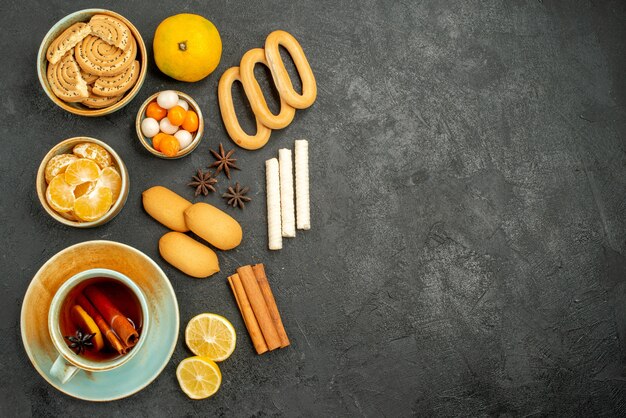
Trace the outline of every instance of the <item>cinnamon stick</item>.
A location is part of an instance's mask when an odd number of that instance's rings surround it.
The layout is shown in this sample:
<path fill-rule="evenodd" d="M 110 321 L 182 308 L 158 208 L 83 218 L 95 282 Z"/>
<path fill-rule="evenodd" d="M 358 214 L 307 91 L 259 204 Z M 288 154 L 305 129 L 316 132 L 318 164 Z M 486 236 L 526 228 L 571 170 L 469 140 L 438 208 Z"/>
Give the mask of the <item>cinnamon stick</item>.
<path fill-rule="evenodd" d="M 76 299 L 78 303 L 96 323 L 96 324 L 109 343 L 111 347 L 121 355 L 126 354 L 127 350 L 118 337 L 94 306 L 89 301 L 82 293 Z"/>
<path fill-rule="evenodd" d="M 247 329 L 257 354 L 262 354 L 268 351 L 268 349 L 257 321 L 251 307 L 238 274 L 233 275 L 228 277 L 228 281 Z"/>
<path fill-rule="evenodd" d="M 262 263 L 251 266 L 258 284 L 260 288 L 271 317 L 273 321 L 279 337 L 280 339 L 280 347 L 283 348 L 289 345 L 290 343 L 288 338 L 279 313 L 276 302 L 271 289 L 264 269 L 264 265 Z"/>
<path fill-rule="evenodd" d="M 251 266 L 247 265 L 238 268 L 237 273 L 240 279 L 244 289 L 260 328 L 268 348 L 271 351 L 281 346 L 281 341 L 279 337 L 275 326 L 258 283 Z"/>
<path fill-rule="evenodd" d="M 85 288 L 84 291 L 85 295 L 94 306 L 101 314 L 105 320 L 115 332 L 126 347 L 133 347 L 137 342 L 139 337 L 138 333 L 127 317 L 118 310 L 106 295 L 95 286 L 92 285 Z"/>

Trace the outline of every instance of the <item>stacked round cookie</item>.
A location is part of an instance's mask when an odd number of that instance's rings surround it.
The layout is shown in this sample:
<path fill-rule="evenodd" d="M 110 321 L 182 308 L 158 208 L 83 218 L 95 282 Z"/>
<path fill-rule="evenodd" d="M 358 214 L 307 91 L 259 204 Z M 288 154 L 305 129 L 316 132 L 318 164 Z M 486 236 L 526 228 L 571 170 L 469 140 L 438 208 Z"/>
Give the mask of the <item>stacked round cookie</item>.
<path fill-rule="evenodd" d="M 77 22 L 60 34 L 49 46 L 46 56 L 48 61 L 47 78 L 51 89 L 58 98 L 66 102 L 81 103 L 90 108 L 98 109 L 110 106 L 118 102 L 137 82 L 140 71 L 140 64 L 137 58 L 137 43 L 130 30 L 124 22 L 112 16 L 101 14 L 95 14 L 88 23 Z"/>

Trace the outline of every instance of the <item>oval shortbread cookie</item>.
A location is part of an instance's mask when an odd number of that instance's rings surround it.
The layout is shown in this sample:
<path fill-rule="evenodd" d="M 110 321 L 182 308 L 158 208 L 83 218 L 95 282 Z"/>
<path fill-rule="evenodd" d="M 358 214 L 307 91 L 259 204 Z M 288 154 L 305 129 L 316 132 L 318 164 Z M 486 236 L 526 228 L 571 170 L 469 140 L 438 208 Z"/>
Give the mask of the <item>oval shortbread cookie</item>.
<path fill-rule="evenodd" d="M 155 186 L 146 190 L 142 194 L 142 198 L 143 206 L 147 213 L 156 220 L 174 231 L 183 232 L 190 231 L 185 221 L 184 213 L 186 209 L 190 207 L 192 203 L 167 188 L 160 186 Z"/>
<path fill-rule="evenodd" d="M 169 263 L 186 274 L 193 277 L 202 278 L 210 276 L 220 271 L 218 259 L 216 254 L 213 250 L 190 237 L 180 232 L 168 232 L 159 241 L 159 251 L 162 257 Z"/>
<path fill-rule="evenodd" d="M 187 227 L 194 233 L 215 247 L 222 250 L 229 250 L 238 246 L 242 240 L 242 229 L 240 225 L 236 220 L 226 213 L 215 207 L 207 203 L 199 202 L 188 207 L 184 212 L 184 219 Z"/>

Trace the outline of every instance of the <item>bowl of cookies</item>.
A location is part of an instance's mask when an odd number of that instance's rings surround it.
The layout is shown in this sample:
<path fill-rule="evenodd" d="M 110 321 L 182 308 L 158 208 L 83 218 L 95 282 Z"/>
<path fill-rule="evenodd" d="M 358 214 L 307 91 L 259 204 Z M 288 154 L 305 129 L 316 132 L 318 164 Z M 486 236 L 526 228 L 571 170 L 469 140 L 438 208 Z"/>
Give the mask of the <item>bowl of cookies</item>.
<path fill-rule="evenodd" d="M 46 212 L 57 221 L 65 225 L 80 228 L 88 228 L 102 225 L 111 220 L 120 212 L 126 201 L 129 191 L 129 176 L 125 164 L 117 153 L 107 144 L 97 139 L 88 137 L 74 137 L 62 141 L 51 149 L 43 159 L 39 167 L 36 179 L 36 188 L 39 199 Z"/>
<path fill-rule="evenodd" d="M 85 9 L 73 13 L 58 21 L 48 32 L 40 45 L 37 61 L 38 78 L 45 92 L 54 103 L 68 112 L 83 116 L 102 116 L 116 111 L 128 104 L 136 96 L 144 81 L 147 70 L 147 54 L 145 44 L 139 32 L 132 23 L 117 13 L 103 9 Z"/>

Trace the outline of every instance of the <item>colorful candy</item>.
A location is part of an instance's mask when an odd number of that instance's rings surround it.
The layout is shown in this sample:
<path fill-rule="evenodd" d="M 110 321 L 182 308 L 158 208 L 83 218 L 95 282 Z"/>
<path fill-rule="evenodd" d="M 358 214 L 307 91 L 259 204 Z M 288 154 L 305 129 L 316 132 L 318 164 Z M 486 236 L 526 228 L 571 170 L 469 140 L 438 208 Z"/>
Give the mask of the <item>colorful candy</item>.
<path fill-rule="evenodd" d="M 145 117 L 141 123 L 141 131 L 145 137 L 152 139 L 152 145 L 154 149 L 170 157 L 174 157 L 180 151 L 190 146 L 194 139 L 195 133 L 198 131 L 200 123 L 198 115 L 194 110 L 189 110 L 190 104 L 184 99 L 179 97 L 175 91 L 167 90 L 158 94 L 156 100 L 148 104 L 145 113 Z"/>
<path fill-rule="evenodd" d="M 143 120 L 141 124 L 141 128 L 142 132 L 146 137 L 151 138 L 158 134 L 160 130 L 159 123 L 158 121 L 153 118 L 148 117 Z"/>
<path fill-rule="evenodd" d="M 160 92 L 157 98 L 157 102 L 160 107 L 167 110 L 177 105 L 179 99 L 178 95 L 175 91 L 169 90 L 165 90 L 167 91 Z"/>

